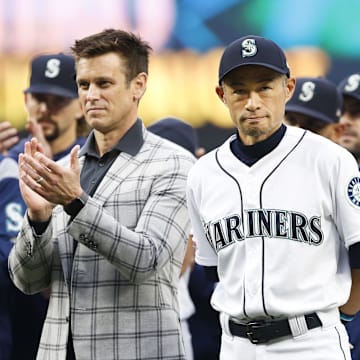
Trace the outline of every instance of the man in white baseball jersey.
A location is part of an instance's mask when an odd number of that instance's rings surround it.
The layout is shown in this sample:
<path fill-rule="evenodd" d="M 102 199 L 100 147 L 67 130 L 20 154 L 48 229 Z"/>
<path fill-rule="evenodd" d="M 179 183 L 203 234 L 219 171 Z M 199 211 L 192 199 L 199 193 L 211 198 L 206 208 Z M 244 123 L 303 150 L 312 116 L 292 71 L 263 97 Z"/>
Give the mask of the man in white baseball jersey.
<path fill-rule="evenodd" d="M 221 360 L 241 359 L 246 360 L 330 360 L 351 359 L 347 333 L 340 320 L 340 309 L 344 314 L 351 315 L 357 312 L 360 305 L 360 196 L 359 192 L 360 180 L 356 162 L 349 152 L 331 141 L 306 130 L 283 124 L 286 103 L 291 97 L 295 87 L 295 79 L 291 78 L 284 52 L 273 41 L 257 36 L 245 36 L 227 46 L 220 61 L 217 95 L 228 109 L 237 130 L 224 144 L 200 158 L 189 173 L 187 194 L 190 214 L 197 246 L 196 261 L 209 269 L 220 280 L 211 299 L 212 306 L 219 311 L 222 328 Z"/>

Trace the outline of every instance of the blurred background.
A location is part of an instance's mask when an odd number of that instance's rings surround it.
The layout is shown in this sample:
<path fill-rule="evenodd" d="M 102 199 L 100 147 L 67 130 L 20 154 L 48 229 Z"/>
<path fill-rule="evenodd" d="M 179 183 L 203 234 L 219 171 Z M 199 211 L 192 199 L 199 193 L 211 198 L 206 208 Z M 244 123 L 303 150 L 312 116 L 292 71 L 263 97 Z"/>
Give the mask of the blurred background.
<path fill-rule="evenodd" d="M 296 76 L 325 76 L 336 83 L 352 72 L 360 71 L 360 28 L 359 24 L 360 0 L 135 0 L 0 0 L 0 121 L 8 120 L 21 130 L 26 121 L 23 103 L 23 90 L 29 82 L 29 67 L 32 56 L 53 52 L 69 53 L 69 48 L 75 40 L 107 28 L 120 28 L 134 32 L 150 43 L 154 50 L 150 63 L 150 74 L 148 88 L 140 106 L 140 115 L 146 125 L 166 116 L 178 117 L 190 123 L 198 129 L 201 144 L 208 150 L 216 146 L 233 132 L 232 124 L 224 106 L 217 98 L 215 91 L 219 59 L 225 45 L 243 35 L 253 34 L 271 38 L 285 50 L 292 73 Z"/>

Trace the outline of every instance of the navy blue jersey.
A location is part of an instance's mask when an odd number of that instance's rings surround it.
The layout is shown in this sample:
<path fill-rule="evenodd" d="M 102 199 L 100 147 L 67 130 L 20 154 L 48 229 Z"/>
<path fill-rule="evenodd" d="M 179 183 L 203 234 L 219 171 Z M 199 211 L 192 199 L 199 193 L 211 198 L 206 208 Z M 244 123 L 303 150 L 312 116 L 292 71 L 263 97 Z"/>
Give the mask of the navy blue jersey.
<path fill-rule="evenodd" d="M 47 301 L 41 294 L 31 295 L 25 295 L 17 289 L 11 280 L 8 271 L 8 255 L 12 247 L 21 226 L 26 208 L 26 206 L 22 198 L 19 186 L 18 167 L 17 161 L 11 158 L 0 155 L 0 360 L 35 359 L 47 307 Z"/>
<path fill-rule="evenodd" d="M 0 311 L 0 358 L 6 360 L 11 360 L 13 342 L 12 329 L 12 310 L 11 312 L 12 306 L 11 305 L 13 302 L 13 293 L 14 289 L 16 289 L 12 283 L 8 274 L 7 261 L 9 252 L 10 252 L 12 245 L 9 241 L 0 241 Z"/>
<path fill-rule="evenodd" d="M 10 158 L 4 157 L 0 155 L 0 241 L 9 241 L 15 239 L 20 229 L 25 211 L 26 207 L 21 195 L 19 187 L 18 170 L 17 162 Z"/>
<path fill-rule="evenodd" d="M 360 313 L 358 313 L 353 320 L 346 325 L 346 328 L 349 336 L 349 340 L 350 342 L 354 347 L 351 351 L 352 360 L 360 360 Z"/>

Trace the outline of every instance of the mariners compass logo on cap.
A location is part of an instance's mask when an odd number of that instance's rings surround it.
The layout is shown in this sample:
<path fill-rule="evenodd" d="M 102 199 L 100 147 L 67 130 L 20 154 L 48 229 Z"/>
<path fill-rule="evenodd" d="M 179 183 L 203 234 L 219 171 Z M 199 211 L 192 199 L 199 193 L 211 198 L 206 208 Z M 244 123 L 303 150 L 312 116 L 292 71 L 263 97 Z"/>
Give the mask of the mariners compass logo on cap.
<path fill-rule="evenodd" d="M 242 56 L 243 58 L 247 57 L 251 57 L 256 55 L 257 51 L 257 47 L 254 39 L 247 39 L 242 42 Z"/>

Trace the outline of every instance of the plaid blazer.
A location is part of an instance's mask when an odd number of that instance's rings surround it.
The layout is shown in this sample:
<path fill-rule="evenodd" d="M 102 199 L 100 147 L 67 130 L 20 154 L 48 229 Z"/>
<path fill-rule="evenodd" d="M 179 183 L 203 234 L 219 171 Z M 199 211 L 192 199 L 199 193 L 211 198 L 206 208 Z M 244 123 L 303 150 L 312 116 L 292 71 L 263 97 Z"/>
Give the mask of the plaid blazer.
<path fill-rule="evenodd" d="M 70 322 L 77 360 L 154 359 L 185 359 L 180 327 L 177 294 L 177 286 L 186 240 L 190 230 L 190 224 L 186 207 L 185 190 L 187 174 L 195 159 L 191 154 L 179 147 L 149 132 L 144 128 L 144 144 L 136 156 L 121 153 L 106 174 L 95 193 L 71 223 L 62 206 L 55 206 L 50 224 L 43 235 L 34 237 L 26 216 L 16 242 L 9 257 L 9 270 L 14 283 L 22 291 L 31 295 L 51 286 L 51 296 L 37 356 L 38 360 L 65 360 Z M 74 243 L 79 242 L 74 253 Z M 82 165 L 85 159 L 79 158 Z"/>

